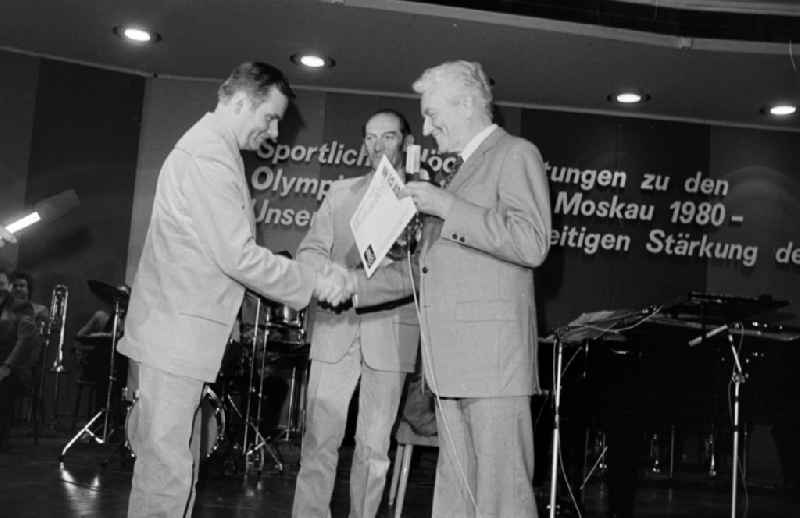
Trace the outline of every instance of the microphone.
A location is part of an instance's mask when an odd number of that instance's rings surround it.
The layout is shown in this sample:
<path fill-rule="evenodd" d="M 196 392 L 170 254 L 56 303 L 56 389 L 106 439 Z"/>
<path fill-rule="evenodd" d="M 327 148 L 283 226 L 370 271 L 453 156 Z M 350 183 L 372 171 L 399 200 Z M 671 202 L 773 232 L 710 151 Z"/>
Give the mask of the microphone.
<path fill-rule="evenodd" d="M 429 176 L 427 171 L 421 168 L 421 145 L 411 144 L 406 148 L 406 162 L 405 166 L 406 176 L 406 181 L 429 181 Z"/>
<path fill-rule="evenodd" d="M 722 325 L 707 332 L 703 335 L 697 337 L 689 341 L 688 344 L 691 348 L 699 344 L 703 341 L 723 332 L 729 329 L 729 325 Z"/>
<path fill-rule="evenodd" d="M 78 197 L 74 190 L 70 189 L 45 199 L 34 205 L 33 209 L 24 216 L 6 225 L 6 230 L 12 234 L 16 234 L 29 227 L 41 221 L 51 221 L 57 219 L 76 207 L 80 204 Z"/>

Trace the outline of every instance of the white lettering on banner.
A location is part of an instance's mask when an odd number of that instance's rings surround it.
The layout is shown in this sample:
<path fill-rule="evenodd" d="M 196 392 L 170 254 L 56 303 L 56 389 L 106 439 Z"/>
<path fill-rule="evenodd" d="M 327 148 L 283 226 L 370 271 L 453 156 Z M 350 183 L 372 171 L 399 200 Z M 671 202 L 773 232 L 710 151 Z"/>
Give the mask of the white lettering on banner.
<path fill-rule="evenodd" d="M 599 250 L 621 252 L 628 252 L 630 248 L 631 239 L 629 235 L 625 234 L 603 233 L 595 232 L 587 232 L 586 226 L 578 228 L 572 226 L 564 225 L 560 230 L 554 229 L 551 232 L 550 242 L 551 246 L 558 246 L 570 248 L 580 249 L 587 255 L 593 255 Z"/>
<path fill-rule="evenodd" d="M 612 171 L 607 169 L 603 169 L 598 172 L 596 169 L 586 169 L 582 170 L 576 167 L 562 166 L 552 166 L 547 162 L 545 162 L 545 171 L 551 182 L 577 185 L 584 191 L 593 190 L 596 186 L 620 189 L 624 189 L 627 182 L 627 173 L 624 171 Z"/>
<path fill-rule="evenodd" d="M 256 223 L 289 227 L 297 226 L 302 228 L 309 226 L 314 214 L 310 211 L 305 209 L 285 208 L 279 208 L 269 207 L 270 200 L 265 198 L 261 200 L 252 200 L 252 206 Z"/>
<path fill-rule="evenodd" d="M 680 232 L 676 234 L 669 233 L 661 229 L 652 229 L 649 234 L 649 239 L 645 246 L 646 250 L 651 254 L 721 260 L 738 261 L 744 266 L 751 267 L 756 264 L 758 253 L 758 247 L 754 245 L 743 245 L 739 243 L 733 243 L 711 240 L 707 234 L 703 233 L 699 238 L 695 238 L 687 232 Z"/>
<path fill-rule="evenodd" d="M 339 165 L 363 167 L 370 167 L 369 156 L 366 149 L 363 145 L 355 146 L 348 146 L 334 139 L 333 141 L 311 146 L 300 144 L 291 145 L 266 142 L 256 151 L 258 157 L 273 166 L 284 163 L 307 163 L 316 162 L 322 165 Z M 443 168 L 451 168 L 456 157 L 449 157 L 445 159 L 438 155 L 436 150 L 426 148 L 421 151 L 421 162 L 432 172 L 437 172 Z M 599 186 L 611 181 L 612 173 L 608 171 L 600 171 L 602 179 L 598 181 Z M 258 168 L 269 166 L 263 165 Z"/>
<path fill-rule="evenodd" d="M 317 201 L 322 201 L 330 188 L 334 180 L 330 179 L 319 179 L 314 177 L 300 176 L 288 176 L 284 175 L 283 168 L 278 168 L 276 173 L 269 165 L 262 165 L 253 170 L 250 180 L 252 188 L 256 191 L 269 191 L 276 192 L 281 197 L 285 197 L 290 194 L 314 196 Z M 340 180 L 346 178 L 341 173 L 338 178 Z"/>
<path fill-rule="evenodd" d="M 652 221 L 654 212 L 654 205 L 620 201 L 619 197 L 615 195 L 609 200 L 596 201 L 589 199 L 584 199 L 584 193 L 578 192 L 570 194 L 564 190 L 557 193 L 554 213 L 574 216 L 593 217 L 622 220 Z"/>
<path fill-rule="evenodd" d="M 725 197 L 728 193 L 729 183 L 727 180 L 723 180 L 708 178 L 703 178 L 703 173 L 699 170 L 694 176 L 686 178 L 684 182 L 684 188 L 685 192 L 693 194 L 701 194 L 709 196 L 720 196 Z"/>
<path fill-rule="evenodd" d="M 800 246 L 794 247 L 794 242 L 790 241 L 785 245 L 780 247 L 776 250 L 775 257 L 776 262 L 780 264 L 791 264 L 800 266 Z"/>

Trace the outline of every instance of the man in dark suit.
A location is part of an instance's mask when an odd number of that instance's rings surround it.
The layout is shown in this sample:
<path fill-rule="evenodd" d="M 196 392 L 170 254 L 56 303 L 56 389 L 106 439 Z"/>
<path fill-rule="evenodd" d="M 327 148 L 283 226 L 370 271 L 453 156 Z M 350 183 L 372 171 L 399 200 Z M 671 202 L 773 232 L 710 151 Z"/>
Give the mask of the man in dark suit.
<path fill-rule="evenodd" d="M 479 63 L 461 61 L 445 63 L 427 70 L 412 86 L 420 95 L 425 135 L 432 135 L 441 153 L 458 153 L 464 164 L 439 187 L 423 182 L 410 182 L 405 188 L 422 213 L 426 214 L 421 249 L 414 266 L 421 310 L 422 358 L 427 382 L 438 398 L 436 405 L 440 449 L 433 505 L 433 517 L 537 517 L 532 487 L 533 451 L 530 395 L 539 390 L 536 360 L 536 328 L 533 269 L 543 262 L 549 249 L 551 218 L 548 187 L 541 157 L 534 144 L 509 134 L 492 122 L 492 96 L 487 79 Z M 407 268 L 397 263 L 379 270 L 370 281 L 360 277 L 355 304 L 362 307 L 412 290 Z"/>

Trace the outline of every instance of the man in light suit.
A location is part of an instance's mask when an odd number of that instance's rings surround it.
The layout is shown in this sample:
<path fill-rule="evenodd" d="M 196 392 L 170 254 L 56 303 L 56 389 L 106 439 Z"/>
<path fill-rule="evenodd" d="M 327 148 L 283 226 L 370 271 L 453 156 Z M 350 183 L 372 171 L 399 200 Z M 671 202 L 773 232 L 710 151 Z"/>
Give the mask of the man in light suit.
<path fill-rule="evenodd" d="M 388 453 L 390 435 L 397 413 L 406 374 L 415 370 L 419 331 L 413 302 L 407 297 L 376 308 L 334 310 L 316 308 L 311 341 L 311 369 L 308 387 L 307 421 L 302 446 L 301 466 L 297 479 L 292 515 L 296 518 L 327 518 L 335 479 L 339 448 L 344 434 L 349 403 L 356 387 L 360 383 L 356 441 L 350 477 L 350 518 L 371 518 L 375 516 L 382 498 L 389 462 Z M 318 269 L 330 262 L 349 267 L 359 266 L 359 256 L 349 222 L 375 171 L 367 175 L 335 182 L 317 212 L 310 229 L 298 248 L 297 259 Z M 375 168 L 384 154 L 397 170 L 401 170 L 404 150 L 412 140 L 408 123 L 402 115 L 392 110 L 381 110 L 372 115 L 364 126 L 364 143 Z"/>
<path fill-rule="evenodd" d="M 440 152 L 457 152 L 464 163 L 442 187 L 411 181 L 405 188 L 426 218 L 415 278 L 420 294 L 423 372 L 430 387 L 438 397 L 436 408 L 440 450 L 434 492 L 433 517 L 513 518 L 538 516 L 532 491 L 533 444 L 529 396 L 538 389 L 533 269 L 544 261 L 549 248 L 551 221 L 548 186 L 541 157 L 535 146 L 492 124 L 490 86 L 479 63 L 456 61 L 428 69 L 412 86 L 420 95 L 425 135 L 433 135 Z M 356 297 L 357 307 L 409 292 L 412 288 L 402 264 L 380 269 L 371 280 L 360 277 Z"/>
<path fill-rule="evenodd" d="M 199 458 L 199 428 L 195 420 L 204 382 L 215 381 L 227 340 L 246 289 L 297 309 L 306 306 L 313 295 L 337 303 L 345 294 L 344 275 L 336 272 L 317 272 L 312 268 L 275 255 L 256 244 L 254 217 L 240 150 L 257 150 L 265 139 L 277 139 L 278 125 L 293 94 L 282 72 L 268 64 L 255 62 L 240 64 L 219 88 L 217 108 L 204 116 L 181 137 L 165 161 L 159 175 L 150 224 L 132 289 L 125 336 L 120 342 L 119 351 L 139 364 L 139 396 L 129 421 L 132 428 L 131 445 L 136 455 L 128 517 L 181 517 L 191 515 Z"/>

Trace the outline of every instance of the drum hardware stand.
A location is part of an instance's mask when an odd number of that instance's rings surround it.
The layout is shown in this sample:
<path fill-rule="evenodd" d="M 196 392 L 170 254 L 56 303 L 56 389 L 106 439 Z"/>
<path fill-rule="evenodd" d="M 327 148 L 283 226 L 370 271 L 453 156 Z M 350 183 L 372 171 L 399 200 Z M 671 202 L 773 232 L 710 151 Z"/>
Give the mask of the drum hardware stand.
<path fill-rule="evenodd" d="M 244 428 L 243 434 L 242 449 L 245 477 L 247 473 L 248 460 L 259 450 L 263 449 L 272 458 L 276 468 L 280 473 L 284 470 L 284 464 L 277 451 L 261 433 L 260 429 L 262 418 L 263 388 L 264 382 L 266 357 L 270 324 L 270 312 L 266 311 L 266 324 L 263 336 L 261 366 L 258 378 L 259 382 L 256 409 L 255 423 L 251 420 L 252 398 L 255 391 L 252 385 L 254 374 L 254 368 L 258 350 L 260 317 L 262 308 L 262 298 L 257 298 L 251 350 L 250 366 L 247 387 L 247 393 L 245 413 L 243 420 Z M 252 426 L 255 436 L 254 445 L 248 449 L 248 431 Z M 259 472 L 263 467 L 263 455 L 260 460 Z M 242 418 L 241 412 L 233 405 L 234 410 Z M 229 403 L 233 403 L 229 398 Z"/>
<path fill-rule="evenodd" d="M 63 462 L 66 454 L 72 447 L 77 442 L 84 437 L 87 436 L 93 439 L 95 444 L 103 445 L 107 444 L 110 435 L 109 428 L 109 423 L 112 411 L 111 405 L 113 388 L 114 384 L 117 380 L 115 370 L 115 358 L 121 311 L 121 306 L 119 298 L 114 300 L 114 313 L 111 340 L 108 385 L 106 393 L 106 402 L 105 407 L 100 409 L 65 445 L 59 456 L 59 462 Z M 99 430 L 94 430 L 94 425 L 101 417 L 103 418 L 102 433 L 98 434 Z"/>
<path fill-rule="evenodd" d="M 281 434 L 280 440 L 283 442 L 291 442 L 292 438 L 292 434 L 297 434 L 301 439 L 304 431 L 306 400 L 307 396 L 306 392 L 309 373 L 308 372 L 308 361 L 304 369 L 304 376 L 303 381 L 298 390 L 297 379 L 297 373 L 298 369 L 297 364 L 293 366 L 290 380 L 289 401 L 287 412 L 288 416 L 287 423 L 285 429 Z"/>
<path fill-rule="evenodd" d="M 249 450 L 245 451 L 245 462 L 247 462 L 247 456 L 252 454 L 260 448 L 263 447 L 273 460 L 276 470 L 282 472 L 284 468 L 284 464 L 279 453 L 274 446 L 269 443 L 268 439 L 261 434 L 256 425 L 249 421 L 245 421 L 241 411 L 236 404 L 230 394 L 227 394 L 225 400 L 228 405 L 233 411 L 236 416 L 240 419 L 242 423 L 247 425 L 247 427 L 252 427 L 257 439 L 257 443 Z"/>
<path fill-rule="evenodd" d="M 603 449 L 590 470 L 587 472 L 581 485 L 579 489 L 583 490 L 595 471 L 598 469 L 602 470 L 606 468 L 605 459 L 607 453 L 608 447 L 605 445 L 603 445 Z"/>

